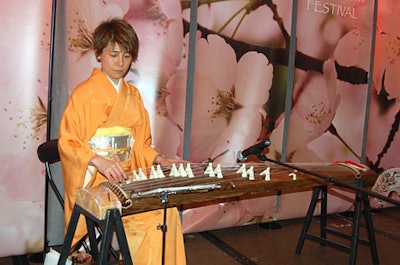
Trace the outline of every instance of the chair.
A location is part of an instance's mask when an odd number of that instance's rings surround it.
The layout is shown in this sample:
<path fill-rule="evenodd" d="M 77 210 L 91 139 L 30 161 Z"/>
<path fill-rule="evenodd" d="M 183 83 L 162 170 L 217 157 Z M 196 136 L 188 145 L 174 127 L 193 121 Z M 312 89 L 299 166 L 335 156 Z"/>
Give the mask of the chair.
<path fill-rule="evenodd" d="M 46 183 L 45 206 L 45 250 L 47 251 L 48 244 L 47 237 L 47 214 L 48 208 L 47 204 L 48 196 L 48 184 L 54 192 L 56 197 L 59 202 L 63 210 L 64 208 L 64 199 L 61 192 L 56 185 L 51 170 L 50 165 L 55 163 L 60 162 L 60 157 L 58 149 L 58 139 L 52 139 L 54 140 L 49 140 L 45 142 L 38 146 L 37 150 L 37 154 L 40 161 L 45 164 L 46 172 Z M 83 246 L 86 252 L 89 252 L 89 246 L 88 248 L 85 237 L 79 241 L 73 250 L 76 250 Z"/>
<path fill-rule="evenodd" d="M 45 250 L 47 251 L 48 244 L 47 239 L 47 215 L 48 207 L 47 209 L 48 191 L 48 184 L 52 188 L 63 210 L 64 208 L 64 198 L 61 192 L 56 185 L 51 170 L 50 165 L 55 163 L 60 162 L 60 157 L 58 149 L 58 139 L 53 139 L 45 142 L 38 146 L 37 153 L 39 160 L 45 164 L 46 171 L 45 210 Z M 86 240 L 89 237 L 86 234 L 82 239 L 81 238 L 73 249 L 73 251 L 78 250 L 83 247 L 87 253 L 91 252 Z M 96 226 L 96 229 L 99 235 L 96 240 L 99 242 L 103 236 L 103 232 L 100 227 Z M 118 253 L 110 246 L 110 250 L 114 257 L 118 257 Z"/>
<path fill-rule="evenodd" d="M 58 139 L 53 139 L 39 145 L 37 149 L 37 154 L 40 161 L 45 164 L 46 170 L 46 185 L 49 184 L 53 190 L 62 208 L 64 209 L 64 199 L 56 185 L 54 181 L 50 167 L 51 164 L 56 163 L 60 161 L 60 158 L 58 150 Z M 47 194 L 46 196 L 46 201 L 47 199 Z"/>
<path fill-rule="evenodd" d="M 37 151 L 37 155 L 40 161 L 45 164 L 46 171 L 45 194 L 45 205 L 44 228 L 45 226 L 44 233 L 44 240 L 45 238 L 44 247 L 44 252 L 34 254 L 28 259 L 33 262 L 39 263 L 44 261 L 44 255 L 48 250 L 47 228 L 48 198 L 48 186 L 50 185 L 56 197 L 59 202 L 63 210 L 64 208 L 64 199 L 54 180 L 51 170 L 50 165 L 59 162 L 60 158 L 58 150 L 58 138 L 53 140 L 49 140 L 45 142 L 38 146 Z"/>

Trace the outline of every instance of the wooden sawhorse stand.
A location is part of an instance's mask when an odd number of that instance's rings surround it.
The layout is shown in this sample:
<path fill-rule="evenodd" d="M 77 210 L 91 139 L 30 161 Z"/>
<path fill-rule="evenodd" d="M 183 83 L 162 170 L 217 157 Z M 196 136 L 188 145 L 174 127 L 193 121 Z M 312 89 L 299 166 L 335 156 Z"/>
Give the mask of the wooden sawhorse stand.
<path fill-rule="evenodd" d="M 371 211 L 368 196 L 365 192 L 358 190 L 356 192 L 353 221 L 352 234 L 350 235 L 331 229 L 327 227 L 327 185 L 319 186 L 313 188 L 312 200 L 311 201 L 296 249 L 295 254 L 301 254 L 305 239 L 309 239 L 318 242 L 322 245 L 332 247 L 346 252 L 350 254 L 349 264 L 353 265 L 356 264 L 357 245 L 360 243 L 370 246 L 372 260 L 375 265 L 379 264 L 373 225 Z M 315 208 L 318 201 L 321 201 L 320 230 L 320 234 L 319 237 L 308 232 Z M 361 213 L 363 213 L 365 219 L 368 236 L 368 241 L 359 237 L 359 232 Z M 349 247 L 327 239 L 327 233 L 330 233 L 339 237 L 352 241 Z M 364 188 L 366 187 L 365 180 L 359 179 L 356 186 Z"/>
<path fill-rule="evenodd" d="M 114 264 L 118 264 L 133 265 L 127 242 L 119 209 L 116 208 L 107 210 L 106 216 L 104 220 L 100 220 L 78 205 L 75 204 L 65 238 L 61 254 L 57 265 L 65 265 L 71 246 L 74 234 L 77 226 L 78 220 L 81 214 L 85 215 L 89 239 L 92 258 L 95 260 L 97 265 Z M 113 231 L 115 231 L 120 250 L 120 254 L 119 260 L 113 261 L 107 261 L 109 260 Z M 100 245 L 99 247 L 96 239 L 95 228 L 95 224 L 103 228 L 103 232 Z"/>

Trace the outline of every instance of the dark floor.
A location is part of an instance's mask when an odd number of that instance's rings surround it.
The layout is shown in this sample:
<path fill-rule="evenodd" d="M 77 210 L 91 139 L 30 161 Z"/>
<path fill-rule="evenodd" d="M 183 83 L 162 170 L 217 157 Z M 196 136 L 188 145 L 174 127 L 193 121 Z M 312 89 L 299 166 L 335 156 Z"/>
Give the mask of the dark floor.
<path fill-rule="evenodd" d="M 280 221 L 281 229 L 265 229 L 257 225 L 253 225 L 217 230 L 203 233 L 189 234 L 185 236 L 185 246 L 188 265 L 212 265 L 257 264 L 314 265 L 349 264 L 349 254 L 333 248 L 324 246 L 310 240 L 306 240 L 300 256 L 295 254 L 296 247 L 302 227 L 304 219 L 295 219 Z M 400 256 L 400 207 L 383 209 L 372 213 L 379 260 L 379 264 L 399 264 Z M 327 227 L 336 229 L 351 234 L 352 225 L 347 213 L 329 215 Z M 369 247 L 359 243 L 356 264 L 364 265 L 373 264 Z M 25 259 L 14 259 L 14 264 L 11 257 L 0 258 L 0 264 L 9 265 L 29 264 Z M 314 218 L 309 231 L 319 232 L 319 220 Z M 365 223 L 363 219 L 360 225 L 360 235 L 366 239 Z M 327 236 L 348 246 L 350 241 Z M 31 262 L 30 264 L 42 264 Z"/>

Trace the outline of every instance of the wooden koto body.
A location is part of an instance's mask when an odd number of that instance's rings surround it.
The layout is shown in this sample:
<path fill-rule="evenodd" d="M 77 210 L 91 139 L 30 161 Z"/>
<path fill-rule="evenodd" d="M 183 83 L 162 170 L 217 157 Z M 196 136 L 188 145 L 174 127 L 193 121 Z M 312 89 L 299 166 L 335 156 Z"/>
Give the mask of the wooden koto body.
<path fill-rule="evenodd" d="M 201 164 L 191 165 L 192 177 L 186 176 L 169 176 L 171 168 L 163 168 L 164 177 L 142 180 L 130 180 L 125 183 L 115 185 L 105 182 L 96 187 L 79 190 L 76 195 L 76 203 L 100 220 L 104 219 L 107 210 L 113 208 L 119 208 L 123 216 L 156 209 L 164 208 L 163 201 L 167 196 L 168 207 L 177 207 L 181 209 L 185 209 L 223 202 L 267 196 L 280 190 L 291 192 L 308 189 L 316 186 L 333 184 L 335 181 L 348 184 L 356 183 L 359 178 L 365 179 L 368 186 L 372 186 L 377 177 L 376 173 L 365 166 L 360 170 L 342 163 L 331 164 L 325 163 L 318 163 L 290 164 L 283 166 L 267 162 L 266 163 L 236 164 L 232 166 L 216 167 L 221 173 L 211 176 L 206 172 L 212 164 Z M 242 172 L 244 167 L 246 172 Z"/>

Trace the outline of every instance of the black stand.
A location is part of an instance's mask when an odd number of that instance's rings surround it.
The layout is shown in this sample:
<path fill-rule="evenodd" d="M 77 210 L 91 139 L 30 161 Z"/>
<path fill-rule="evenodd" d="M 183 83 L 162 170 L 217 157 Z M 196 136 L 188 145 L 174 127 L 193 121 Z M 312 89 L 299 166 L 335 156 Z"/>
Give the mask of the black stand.
<path fill-rule="evenodd" d="M 169 194 L 166 192 L 165 192 L 160 195 L 160 198 L 163 206 L 164 212 L 163 220 L 163 224 L 159 226 L 159 230 L 160 228 L 163 234 L 162 241 L 162 263 L 160 264 L 164 265 L 165 263 L 165 255 L 166 241 L 167 223 L 166 225 L 167 211 L 167 207 L 169 200 Z"/>
<path fill-rule="evenodd" d="M 92 257 L 98 265 L 109 264 L 118 264 L 133 265 L 129 250 L 120 213 L 118 209 L 111 209 L 107 211 L 105 219 L 101 221 L 78 205 L 75 204 L 65 238 L 61 254 L 57 265 L 65 265 L 71 246 L 74 234 L 76 230 L 78 220 L 81 214 L 85 216 L 87 227 L 91 251 Z M 107 263 L 110 257 L 109 252 L 112 251 L 111 242 L 113 231 L 115 231 L 119 246 L 121 255 L 119 256 L 117 261 L 111 261 Z M 97 225 L 103 228 L 103 232 L 100 247 L 99 246 L 96 238 L 95 229 Z"/>
<path fill-rule="evenodd" d="M 351 236 L 327 227 L 327 185 L 322 186 L 314 187 L 312 197 L 298 243 L 295 252 L 297 254 L 301 254 L 305 239 L 309 239 L 318 242 L 323 246 L 329 246 L 346 252 L 350 254 L 349 264 L 353 265 L 356 263 L 357 247 L 358 243 L 370 246 L 373 264 L 379 264 L 373 225 L 371 211 L 368 196 L 365 192 L 358 190 L 356 193 L 352 232 Z M 318 201 L 322 202 L 321 203 L 320 228 L 320 234 L 319 237 L 308 232 L 315 208 Z M 363 213 L 365 219 L 368 236 L 368 241 L 359 237 L 359 232 L 361 213 Z M 332 241 L 326 238 L 328 233 L 330 233 L 337 236 L 351 241 L 350 246 L 346 246 Z M 357 182 L 358 187 L 366 188 L 365 180 L 359 179 Z M 362 211 L 362 205 L 364 208 Z"/>

